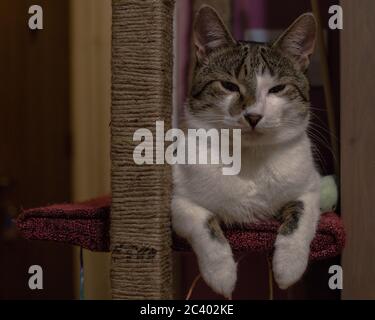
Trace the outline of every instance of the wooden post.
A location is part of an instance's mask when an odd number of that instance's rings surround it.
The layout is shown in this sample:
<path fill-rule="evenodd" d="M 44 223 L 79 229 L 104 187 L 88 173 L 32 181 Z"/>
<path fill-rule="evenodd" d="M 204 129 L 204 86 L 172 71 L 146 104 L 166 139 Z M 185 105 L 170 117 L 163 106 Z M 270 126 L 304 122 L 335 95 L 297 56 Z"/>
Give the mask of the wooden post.
<path fill-rule="evenodd" d="M 375 184 L 375 128 L 374 124 L 375 114 L 374 102 L 375 98 L 375 91 L 373 87 L 375 71 L 375 62 L 374 58 L 375 44 L 373 40 L 375 32 L 375 20 L 373 16 L 375 9 L 375 1 L 371 0 L 354 1 L 350 0 L 343 0 L 342 4 L 344 15 L 344 29 L 340 31 L 341 35 L 341 171 L 341 194 L 342 214 L 347 234 L 346 246 L 343 253 L 342 263 L 343 271 L 343 284 L 342 299 L 375 299 L 375 243 L 374 239 L 375 227 L 375 208 L 374 204 Z"/>

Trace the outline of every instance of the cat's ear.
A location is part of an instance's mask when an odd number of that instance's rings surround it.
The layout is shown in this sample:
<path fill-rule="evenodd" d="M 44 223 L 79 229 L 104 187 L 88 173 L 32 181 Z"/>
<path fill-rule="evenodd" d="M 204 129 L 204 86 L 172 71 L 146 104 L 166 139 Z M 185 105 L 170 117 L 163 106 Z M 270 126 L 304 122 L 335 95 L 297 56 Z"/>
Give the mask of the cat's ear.
<path fill-rule="evenodd" d="M 310 56 L 313 54 L 315 46 L 317 33 L 317 24 L 314 15 L 311 13 L 307 13 L 300 16 L 275 42 L 272 46 L 279 49 L 283 53 L 296 62 L 299 68 L 304 71 L 308 68 L 310 61 Z"/>
<path fill-rule="evenodd" d="M 207 57 L 210 53 L 216 49 L 228 46 L 234 45 L 235 41 L 234 40 L 216 11 L 216 10 L 209 6 L 203 5 L 199 10 L 196 16 L 194 26 L 193 37 L 194 43 L 196 50 L 196 54 L 197 58 L 200 63 L 204 63 Z"/>

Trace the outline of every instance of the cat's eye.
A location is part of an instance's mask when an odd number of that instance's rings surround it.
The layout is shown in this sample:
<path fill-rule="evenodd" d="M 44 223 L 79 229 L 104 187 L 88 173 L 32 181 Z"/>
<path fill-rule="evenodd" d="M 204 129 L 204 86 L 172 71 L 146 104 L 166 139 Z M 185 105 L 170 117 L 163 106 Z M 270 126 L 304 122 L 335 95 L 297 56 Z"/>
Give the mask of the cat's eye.
<path fill-rule="evenodd" d="M 286 87 L 286 85 L 278 85 L 270 89 L 268 93 L 271 94 L 276 94 L 282 92 Z"/>
<path fill-rule="evenodd" d="M 225 89 L 232 92 L 240 92 L 240 91 L 239 87 L 235 84 L 231 82 L 223 81 L 220 82 L 224 89 Z"/>

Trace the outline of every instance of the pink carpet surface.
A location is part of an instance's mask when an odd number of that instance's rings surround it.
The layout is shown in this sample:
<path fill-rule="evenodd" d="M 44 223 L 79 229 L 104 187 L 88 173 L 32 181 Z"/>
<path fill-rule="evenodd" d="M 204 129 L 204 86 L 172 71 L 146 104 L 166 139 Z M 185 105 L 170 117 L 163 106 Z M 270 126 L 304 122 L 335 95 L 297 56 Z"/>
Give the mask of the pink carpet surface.
<path fill-rule="evenodd" d="M 91 200 L 83 203 L 71 204 L 59 204 L 25 210 L 20 214 L 16 221 L 17 228 L 23 238 L 31 240 L 38 240 L 55 241 L 83 247 L 93 251 L 109 251 L 110 240 L 109 235 L 110 221 L 109 217 L 110 213 L 111 198 L 107 196 Z"/>
<path fill-rule="evenodd" d="M 55 241 L 79 246 L 94 251 L 110 251 L 110 238 L 109 234 L 111 198 L 107 196 L 76 204 L 61 204 L 25 210 L 20 214 L 16 222 L 19 232 L 24 239 L 35 240 Z M 249 225 L 239 228 L 224 229 L 225 235 L 235 252 L 272 252 L 278 229 L 280 225 L 277 221 L 268 221 Z M 318 260 L 333 257 L 340 254 L 345 244 L 345 233 L 342 221 L 336 213 L 329 212 L 322 214 L 316 235 L 311 245 L 310 260 Z M 176 235 L 173 235 L 173 250 L 186 251 L 191 250 L 187 242 Z"/>

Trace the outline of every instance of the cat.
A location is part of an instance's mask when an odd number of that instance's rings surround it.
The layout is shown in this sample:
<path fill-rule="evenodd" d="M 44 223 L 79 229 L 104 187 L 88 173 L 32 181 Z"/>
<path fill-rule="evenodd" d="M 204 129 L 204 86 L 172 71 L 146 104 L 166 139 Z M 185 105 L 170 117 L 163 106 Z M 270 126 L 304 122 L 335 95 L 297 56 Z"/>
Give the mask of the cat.
<path fill-rule="evenodd" d="M 312 13 L 306 13 L 299 17 L 277 40 L 270 44 L 235 41 L 216 11 L 208 6 L 203 6 L 196 15 L 193 34 L 197 60 L 193 77 L 191 91 L 186 104 L 182 128 L 227 129 L 241 129 L 241 170 L 238 175 L 230 176 L 223 175 L 218 165 L 173 165 L 174 190 L 172 200 L 172 226 L 177 234 L 188 240 L 196 254 L 201 274 L 206 283 L 216 292 L 230 299 L 237 280 L 237 265 L 234 260 L 231 248 L 221 229 L 221 224 L 229 225 L 251 223 L 266 219 L 279 219 L 281 223 L 275 243 L 272 265 L 275 280 L 280 288 L 286 289 L 301 278 L 308 264 L 310 245 L 315 233 L 320 214 L 320 175 L 313 160 L 312 145 L 307 134 L 310 117 L 309 83 L 306 74 L 310 57 L 314 50 L 316 39 L 316 22 Z"/>

